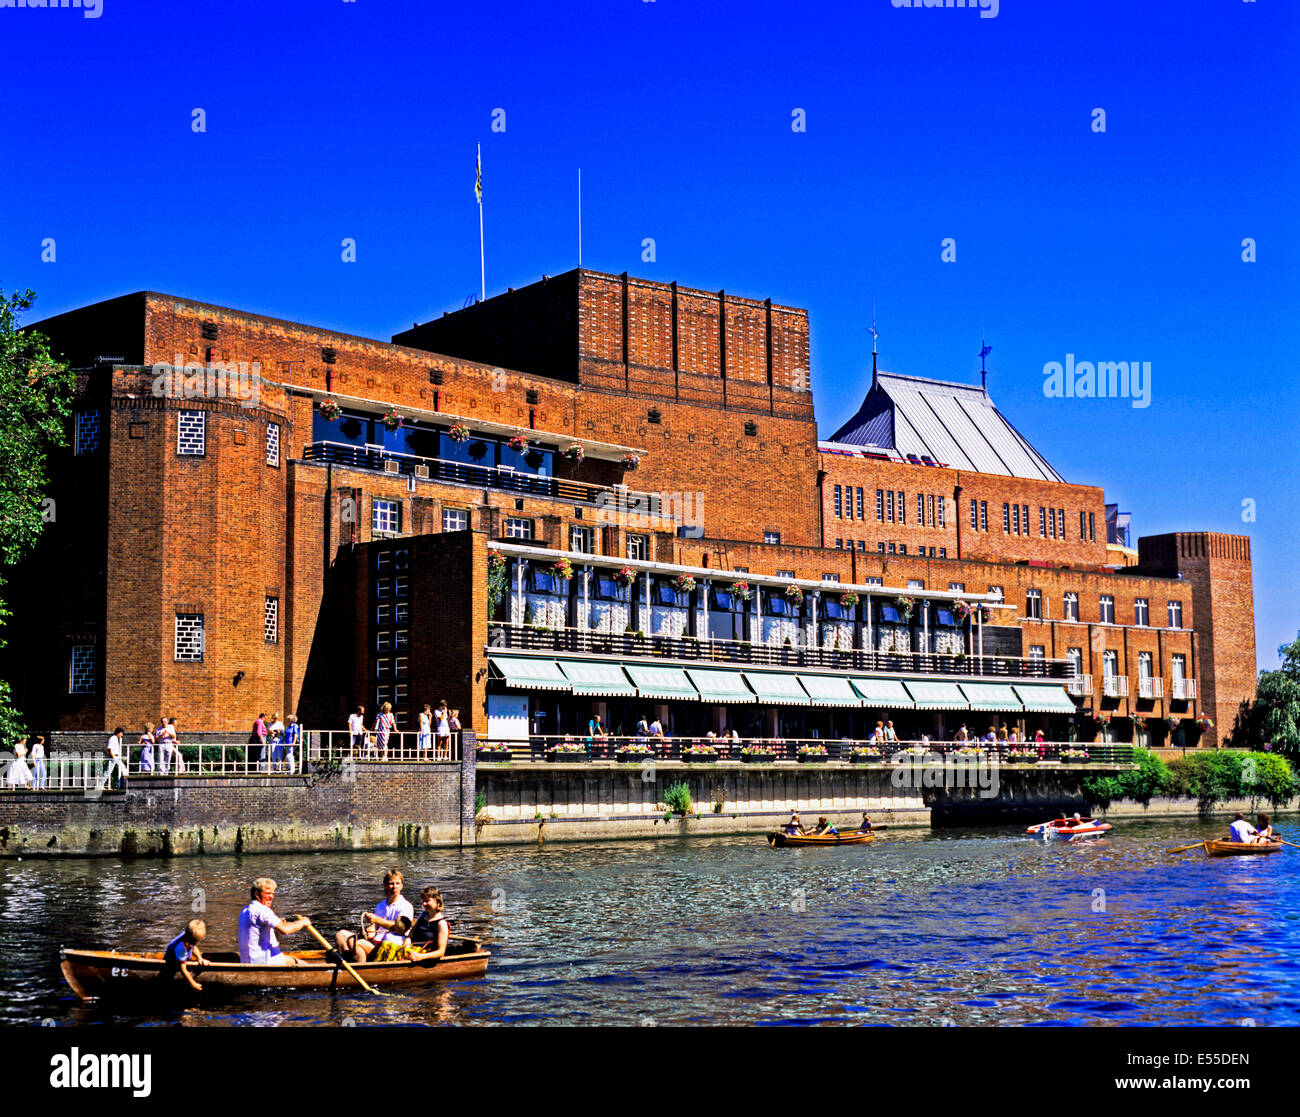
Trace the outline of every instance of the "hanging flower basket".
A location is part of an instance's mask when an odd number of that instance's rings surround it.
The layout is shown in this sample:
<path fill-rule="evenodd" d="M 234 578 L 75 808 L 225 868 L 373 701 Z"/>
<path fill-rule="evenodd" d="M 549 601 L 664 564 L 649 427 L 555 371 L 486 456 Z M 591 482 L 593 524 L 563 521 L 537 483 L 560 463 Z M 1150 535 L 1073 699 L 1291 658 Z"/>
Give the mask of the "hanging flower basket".
<path fill-rule="evenodd" d="M 991 623 L 993 616 L 992 611 L 988 605 L 980 605 L 978 611 L 979 615 L 979 619 L 982 624 L 987 624 Z"/>
<path fill-rule="evenodd" d="M 896 599 L 896 606 L 902 619 L 905 621 L 910 619 L 915 608 L 916 602 L 916 598 L 909 596 L 901 596 Z"/>
<path fill-rule="evenodd" d="M 804 599 L 804 590 L 800 587 L 796 585 L 790 585 L 785 588 L 784 595 L 787 601 L 796 604 L 802 603 Z"/>
<path fill-rule="evenodd" d="M 751 589 L 748 583 L 743 581 L 738 581 L 731 584 L 728 591 L 737 599 L 743 601 L 748 601 L 751 596 Z"/>
<path fill-rule="evenodd" d="M 577 443 L 572 443 L 562 451 L 564 457 L 575 465 L 581 463 L 585 457 L 585 451 L 581 444 Z"/>
<path fill-rule="evenodd" d="M 527 450 L 529 443 L 528 438 L 522 434 L 517 434 L 509 439 L 507 444 L 510 449 L 515 452 L 521 454 Z"/>
<path fill-rule="evenodd" d="M 624 589 L 631 587 L 634 583 L 638 573 L 630 567 L 624 567 L 615 571 L 612 577 L 616 585 Z"/>
<path fill-rule="evenodd" d="M 640 457 L 632 452 L 623 456 L 621 463 L 625 470 L 630 471 L 634 471 L 639 468 L 640 461 Z"/>
<path fill-rule="evenodd" d="M 322 400 L 318 406 L 318 412 L 326 421 L 333 422 L 337 420 L 342 414 L 342 409 L 339 403 L 330 397 Z"/>
<path fill-rule="evenodd" d="M 973 614 L 974 609 L 971 605 L 964 601 L 958 600 L 953 603 L 952 608 L 953 613 L 959 620 L 964 621 Z"/>
<path fill-rule="evenodd" d="M 493 550 L 488 550 L 488 565 L 490 571 L 503 570 L 506 564 L 506 559 L 499 551 Z"/>
<path fill-rule="evenodd" d="M 557 561 L 550 566 L 550 572 L 558 578 L 567 581 L 571 580 L 574 573 L 571 561 L 565 557 Z"/>
<path fill-rule="evenodd" d="M 855 591 L 850 591 L 840 595 L 839 602 L 844 608 L 855 608 L 859 603 L 860 597 Z"/>
<path fill-rule="evenodd" d="M 469 440 L 470 436 L 470 430 L 464 423 L 457 423 L 452 426 L 448 432 L 449 437 L 455 442 L 459 443 L 463 443 Z"/>
<path fill-rule="evenodd" d="M 382 416 L 382 422 L 386 429 L 391 430 L 401 429 L 406 417 L 399 413 L 395 408 L 391 408 Z"/>
<path fill-rule="evenodd" d="M 671 580 L 671 585 L 673 589 L 680 593 L 690 593 L 695 590 L 697 583 L 694 577 L 689 575 L 679 575 Z"/>
<path fill-rule="evenodd" d="M 1165 719 L 1165 723 L 1170 733 L 1176 732 L 1182 720 L 1175 717 L 1170 717 Z"/>
<path fill-rule="evenodd" d="M 1107 726 L 1111 723 L 1112 717 L 1111 713 L 1104 712 L 1098 714 L 1093 717 L 1093 721 L 1099 726 L 1103 727 Z"/>
<path fill-rule="evenodd" d="M 1203 732 L 1207 731 L 1213 728 L 1213 723 L 1209 717 L 1201 714 L 1196 723 L 1199 729 Z"/>

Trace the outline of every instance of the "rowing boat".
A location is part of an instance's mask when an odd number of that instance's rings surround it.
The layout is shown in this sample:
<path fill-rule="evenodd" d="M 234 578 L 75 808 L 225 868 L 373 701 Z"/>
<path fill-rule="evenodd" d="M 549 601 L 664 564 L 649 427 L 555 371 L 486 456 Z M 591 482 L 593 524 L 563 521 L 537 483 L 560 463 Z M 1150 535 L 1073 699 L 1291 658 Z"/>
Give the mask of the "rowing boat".
<path fill-rule="evenodd" d="M 77 996 L 84 1000 L 100 997 L 172 995 L 193 998 L 198 996 L 179 973 L 165 974 L 163 954 L 71 949 L 60 950 L 62 975 Z M 203 988 L 205 998 L 247 989 L 284 988 L 359 989 L 357 981 L 338 962 L 328 961 L 324 950 L 293 952 L 297 965 L 271 966 L 239 963 L 237 953 L 205 953 L 208 965 L 188 967 Z M 456 980 L 482 976 L 486 971 L 490 955 L 476 939 L 452 939 L 442 959 L 419 958 L 400 961 L 353 963 L 353 968 L 370 984 L 378 987 L 420 984 L 441 980 Z"/>
<path fill-rule="evenodd" d="M 1099 822 L 1092 819 L 1082 819 L 1078 821 L 1060 819 L 1028 827 L 1026 832 L 1030 834 L 1059 837 L 1066 839 L 1080 837 L 1097 836 L 1105 833 L 1111 829 L 1111 824 Z"/>
<path fill-rule="evenodd" d="M 1236 842 L 1218 840 L 1211 840 L 1204 843 L 1207 855 L 1211 857 L 1218 857 L 1268 854 L 1280 852 L 1284 844 L 1280 842 L 1252 843 Z"/>
<path fill-rule="evenodd" d="M 768 833 L 767 842 L 774 848 L 786 846 L 833 846 L 863 844 L 871 842 L 874 838 L 874 834 L 867 832 L 853 832 L 835 835 L 797 835 L 777 831 Z"/>

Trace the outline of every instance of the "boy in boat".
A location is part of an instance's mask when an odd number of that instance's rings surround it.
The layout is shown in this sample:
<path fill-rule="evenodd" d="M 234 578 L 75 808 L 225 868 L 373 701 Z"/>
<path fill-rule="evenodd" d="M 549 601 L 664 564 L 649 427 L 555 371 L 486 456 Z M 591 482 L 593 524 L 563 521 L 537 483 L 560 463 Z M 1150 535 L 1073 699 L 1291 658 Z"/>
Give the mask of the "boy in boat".
<path fill-rule="evenodd" d="M 838 831 L 833 825 L 829 824 L 826 816 L 821 816 L 813 832 L 814 835 L 833 836 L 838 836 Z"/>
<path fill-rule="evenodd" d="M 1229 841 L 1236 843 L 1249 844 L 1257 840 L 1259 836 L 1258 831 L 1245 820 L 1242 812 L 1238 811 L 1229 827 L 1230 833 Z"/>
<path fill-rule="evenodd" d="M 443 901 L 439 890 L 431 885 L 421 890 L 422 912 L 410 930 L 408 940 L 412 953 L 421 958 L 440 958 L 444 956 L 448 943 L 449 933 L 448 923 L 443 913 Z"/>
<path fill-rule="evenodd" d="M 202 992 L 202 987 L 191 974 L 188 965 L 202 966 L 206 964 L 199 949 L 199 945 L 207 935 L 205 921 L 196 919 L 189 922 L 184 931 L 170 942 L 164 951 L 164 966 L 161 972 L 163 978 L 170 978 L 178 971 L 195 992 Z"/>
<path fill-rule="evenodd" d="M 399 870 L 390 870 L 383 875 L 385 898 L 376 905 L 374 913 L 364 912 L 361 917 L 362 935 L 346 929 L 336 932 L 336 944 L 340 954 L 355 962 L 367 962 L 386 941 L 400 946 L 415 918 L 411 903 L 402 897 L 403 877 Z M 406 917 L 406 927 L 399 933 L 396 928 L 399 917 Z"/>

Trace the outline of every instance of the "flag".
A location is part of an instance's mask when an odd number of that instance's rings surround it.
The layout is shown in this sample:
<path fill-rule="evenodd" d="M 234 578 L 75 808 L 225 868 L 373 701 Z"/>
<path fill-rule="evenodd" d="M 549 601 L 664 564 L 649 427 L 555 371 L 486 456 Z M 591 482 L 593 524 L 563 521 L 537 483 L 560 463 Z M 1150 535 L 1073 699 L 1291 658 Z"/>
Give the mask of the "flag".
<path fill-rule="evenodd" d="M 476 200 L 481 206 L 482 198 L 481 152 L 481 151 L 476 154 L 476 173 L 475 192 Z"/>

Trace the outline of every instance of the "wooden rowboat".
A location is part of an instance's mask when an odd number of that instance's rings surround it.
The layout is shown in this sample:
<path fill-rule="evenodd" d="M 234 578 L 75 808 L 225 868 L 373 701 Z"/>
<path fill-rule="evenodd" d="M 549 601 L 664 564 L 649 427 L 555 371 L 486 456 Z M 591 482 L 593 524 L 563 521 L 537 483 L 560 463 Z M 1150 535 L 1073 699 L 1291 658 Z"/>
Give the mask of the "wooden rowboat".
<path fill-rule="evenodd" d="M 1204 843 L 1207 855 L 1211 857 L 1217 857 L 1270 854 L 1280 852 L 1284 846 L 1282 842 L 1252 843 L 1236 842 L 1217 840 L 1211 840 Z"/>
<path fill-rule="evenodd" d="M 357 981 L 339 964 L 326 961 L 324 950 L 291 952 L 298 965 L 270 966 L 239 963 L 237 953 L 204 953 L 208 966 L 190 966 L 190 971 L 205 990 L 202 995 L 193 991 L 180 974 L 163 975 L 163 954 L 64 949 L 60 950 L 62 975 L 77 996 L 84 1000 L 100 997 L 135 997 L 168 996 L 191 1000 L 223 996 L 243 990 L 273 988 L 360 989 Z M 476 939 L 452 939 L 443 958 L 384 962 L 353 963 L 353 968 L 369 983 L 377 988 L 480 977 L 486 972 L 490 955 Z"/>
<path fill-rule="evenodd" d="M 831 846 L 865 844 L 874 840 L 874 834 L 870 832 L 852 832 L 835 835 L 793 835 L 778 831 L 768 833 L 767 842 L 774 848 L 786 846 Z"/>

